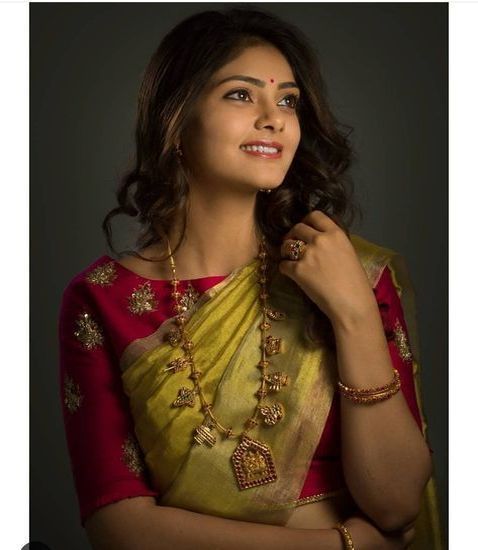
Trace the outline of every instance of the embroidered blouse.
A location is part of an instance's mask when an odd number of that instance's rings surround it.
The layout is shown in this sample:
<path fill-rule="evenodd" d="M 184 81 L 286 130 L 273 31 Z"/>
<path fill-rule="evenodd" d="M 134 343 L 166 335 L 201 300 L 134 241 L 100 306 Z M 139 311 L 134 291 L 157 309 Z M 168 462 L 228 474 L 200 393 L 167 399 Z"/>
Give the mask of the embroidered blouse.
<path fill-rule="evenodd" d="M 127 400 L 122 388 L 119 360 L 126 347 L 133 341 L 153 333 L 161 323 L 173 315 L 169 281 L 147 279 L 134 273 L 108 256 L 102 256 L 72 280 L 64 291 L 59 320 L 60 360 L 59 380 L 67 442 L 80 511 L 81 524 L 98 508 L 123 499 L 141 496 L 159 496 L 148 478 L 141 451 L 134 434 L 134 426 Z M 390 270 L 386 266 L 374 291 L 379 307 L 393 365 L 400 373 L 401 388 L 412 415 L 421 429 L 421 420 L 414 387 L 412 355 L 408 343 L 408 335 L 401 303 L 392 280 Z M 340 397 L 336 392 L 324 429 L 298 500 L 298 504 L 319 500 L 345 487 L 340 456 Z M 201 293 L 222 280 L 223 276 L 180 281 L 179 289 L 185 301 L 195 301 Z"/>

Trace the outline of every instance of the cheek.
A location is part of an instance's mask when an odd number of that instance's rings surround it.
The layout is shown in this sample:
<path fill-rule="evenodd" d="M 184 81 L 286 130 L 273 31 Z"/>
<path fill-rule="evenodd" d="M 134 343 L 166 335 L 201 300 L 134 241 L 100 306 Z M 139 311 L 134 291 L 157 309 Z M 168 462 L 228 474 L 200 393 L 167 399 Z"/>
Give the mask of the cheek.
<path fill-rule="evenodd" d="M 299 120 L 296 118 L 293 125 L 291 129 L 292 129 L 293 141 L 296 148 L 298 147 L 301 137 L 301 129 Z"/>

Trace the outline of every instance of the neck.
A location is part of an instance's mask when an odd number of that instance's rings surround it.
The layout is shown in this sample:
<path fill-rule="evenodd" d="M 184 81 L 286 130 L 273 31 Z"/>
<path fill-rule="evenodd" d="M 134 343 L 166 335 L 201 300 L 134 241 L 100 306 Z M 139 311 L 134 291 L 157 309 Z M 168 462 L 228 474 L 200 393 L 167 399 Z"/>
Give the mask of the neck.
<path fill-rule="evenodd" d="M 256 193 L 233 194 L 229 193 L 219 193 L 213 194 L 197 193 L 193 186 L 190 193 L 185 237 L 180 247 L 174 254 L 178 279 L 189 279 L 219 275 L 226 275 L 238 268 L 252 261 L 258 255 L 258 237 L 254 215 Z M 179 226 L 171 234 L 171 246 L 175 247 L 179 240 Z"/>

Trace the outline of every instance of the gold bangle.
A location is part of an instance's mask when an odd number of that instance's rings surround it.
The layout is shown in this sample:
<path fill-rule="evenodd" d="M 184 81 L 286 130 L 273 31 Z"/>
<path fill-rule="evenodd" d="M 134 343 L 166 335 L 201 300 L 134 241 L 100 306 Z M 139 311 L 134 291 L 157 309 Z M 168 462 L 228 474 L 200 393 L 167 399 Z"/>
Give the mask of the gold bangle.
<path fill-rule="evenodd" d="M 341 536 L 344 545 L 344 549 L 347 550 L 355 550 L 352 538 L 349 531 L 348 530 L 343 524 L 338 524 L 338 525 L 333 528 L 337 530 L 338 530 Z"/>
<path fill-rule="evenodd" d="M 398 384 L 397 386 L 387 391 L 375 394 L 362 396 L 356 395 L 342 394 L 345 398 L 355 403 L 364 404 L 371 404 L 383 401 L 390 398 L 394 395 L 400 390 L 400 386 Z"/>
<path fill-rule="evenodd" d="M 351 388 L 339 381 L 338 386 L 340 393 L 345 396 L 351 395 L 356 396 L 370 396 L 379 394 L 396 388 L 396 387 L 400 388 L 400 377 L 399 372 L 395 369 L 393 369 L 394 376 L 392 381 L 390 383 L 380 387 L 371 388 L 365 389 Z"/>

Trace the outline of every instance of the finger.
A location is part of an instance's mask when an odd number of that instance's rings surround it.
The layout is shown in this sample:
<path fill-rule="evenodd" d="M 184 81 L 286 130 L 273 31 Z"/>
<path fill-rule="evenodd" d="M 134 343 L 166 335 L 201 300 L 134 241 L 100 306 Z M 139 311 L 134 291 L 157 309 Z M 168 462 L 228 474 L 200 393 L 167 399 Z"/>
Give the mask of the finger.
<path fill-rule="evenodd" d="M 318 231 L 310 226 L 304 223 L 300 222 L 290 229 L 290 231 L 285 235 L 284 240 L 290 240 L 299 239 L 303 241 L 308 244 L 312 243 L 314 239 L 317 235 Z"/>
<path fill-rule="evenodd" d="M 322 231 L 323 232 L 332 230 L 338 228 L 338 225 L 328 216 L 320 210 L 315 210 L 306 215 L 302 222 L 312 227 L 318 231 Z"/>
<path fill-rule="evenodd" d="M 287 276 L 293 280 L 296 281 L 297 266 L 298 262 L 297 261 L 285 260 L 281 260 L 278 265 L 279 272 Z"/>

